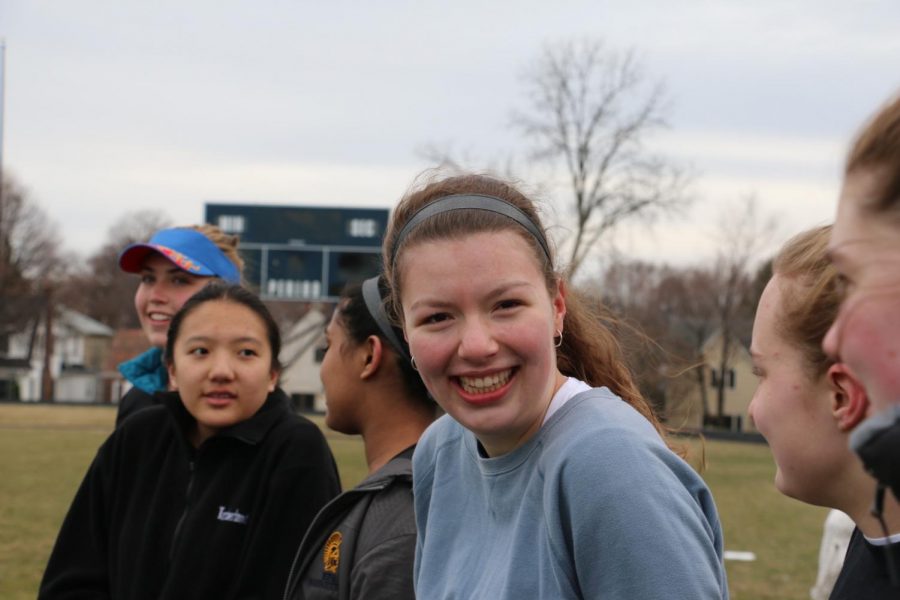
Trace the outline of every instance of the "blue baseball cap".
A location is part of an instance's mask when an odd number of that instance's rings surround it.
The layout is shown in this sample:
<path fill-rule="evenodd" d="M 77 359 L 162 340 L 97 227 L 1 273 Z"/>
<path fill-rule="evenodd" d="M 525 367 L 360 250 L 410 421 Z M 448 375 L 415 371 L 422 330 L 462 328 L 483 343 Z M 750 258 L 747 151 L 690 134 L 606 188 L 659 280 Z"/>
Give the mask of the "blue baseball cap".
<path fill-rule="evenodd" d="M 119 255 L 119 266 L 124 272 L 139 273 L 147 256 L 152 252 L 157 252 L 181 269 L 191 274 L 210 277 L 218 277 L 230 283 L 240 284 L 240 274 L 237 266 L 203 233 L 190 228 L 173 228 L 157 231 L 148 242 L 129 245 Z"/>

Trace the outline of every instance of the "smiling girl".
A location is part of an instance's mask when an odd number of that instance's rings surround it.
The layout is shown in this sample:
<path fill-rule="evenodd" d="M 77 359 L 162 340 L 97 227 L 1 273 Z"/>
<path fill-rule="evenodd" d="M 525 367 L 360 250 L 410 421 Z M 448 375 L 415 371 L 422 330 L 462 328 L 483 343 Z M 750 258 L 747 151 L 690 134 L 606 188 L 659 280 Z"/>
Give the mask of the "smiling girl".
<path fill-rule="evenodd" d="M 551 247 L 531 201 L 512 186 L 488 177 L 464 176 L 437 181 L 407 195 L 395 209 L 385 242 L 384 261 L 395 310 L 408 340 L 413 363 L 433 397 L 446 412 L 424 435 L 414 454 L 414 494 L 418 532 L 415 585 L 418 598 L 530 598 L 727 598 L 721 531 L 711 495 L 699 476 L 665 445 L 658 422 L 632 380 L 613 335 L 584 306 L 555 269 Z"/>
<path fill-rule="evenodd" d="M 290 412 L 287 396 L 278 388 L 280 335 L 270 313 L 256 296 L 240 287 L 212 283 L 193 296 L 172 319 L 166 347 L 167 369 L 175 391 L 157 394 L 160 405 L 143 410 L 126 420 L 101 447 L 77 493 L 60 532 L 41 584 L 40 598 L 271 598 L 280 596 L 296 542 L 320 508 L 340 491 L 334 460 L 320 431 L 313 423 Z"/>
<path fill-rule="evenodd" d="M 123 271 L 140 275 L 140 282 L 135 294 L 134 303 L 141 327 L 151 348 L 142 354 L 119 365 L 119 371 L 133 385 L 120 401 L 116 421 L 117 425 L 132 413 L 155 404 L 154 393 L 168 389 L 167 371 L 162 359 L 162 350 L 166 343 L 166 337 L 172 318 L 187 300 L 209 282 L 217 279 L 233 284 L 240 284 L 243 262 L 237 251 L 238 238 L 224 233 L 213 225 L 204 224 L 200 226 L 165 229 L 157 232 L 145 243 L 132 244 L 123 250 L 119 258 L 119 265 Z"/>
<path fill-rule="evenodd" d="M 834 227 L 829 246 L 829 256 L 844 282 L 844 294 L 839 312 L 823 343 L 826 353 L 854 368 L 873 404 L 869 415 L 851 437 L 851 443 L 869 470 L 900 499 L 900 314 L 897 309 L 900 305 L 900 93 L 896 92 L 867 123 L 851 146 L 847 159 Z"/>

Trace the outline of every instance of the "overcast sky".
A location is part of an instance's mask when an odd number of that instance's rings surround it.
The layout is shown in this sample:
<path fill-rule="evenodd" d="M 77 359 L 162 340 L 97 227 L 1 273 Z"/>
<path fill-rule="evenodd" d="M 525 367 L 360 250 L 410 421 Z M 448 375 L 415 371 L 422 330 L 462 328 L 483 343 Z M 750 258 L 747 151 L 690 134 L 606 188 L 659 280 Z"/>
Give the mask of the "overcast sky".
<path fill-rule="evenodd" d="M 804 228 L 832 219 L 846 146 L 862 121 L 900 85 L 900 3 L 895 0 L 724 0 L 720 1 L 588 0 L 314 2 L 299 0 L 222 1 L 0 0 L 0 35 L 6 42 L 4 166 L 60 225 L 66 247 L 85 255 L 100 246 L 110 225 L 126 211 L 156 207 L 181 224 L 200 222 L 206 201 L 391 207 L 428 162 L 417 152 L 426 143 L 447 144 L 486 163 L 528 147 L 509 125 L 511 110 L 524 107 L 521 73 L 547 43 L 580 38 L 603 38 L 611 47 L 636 49 L 649 78 L 666 82 L 670 128 L 652 139 L 652 147 L 695 170 L 698 201 L 687 218 L 620 236 L 626 254 L 685 263 L 709 257 L 721 208 L 751 193 L 780 221 L 775 243 Z"/>

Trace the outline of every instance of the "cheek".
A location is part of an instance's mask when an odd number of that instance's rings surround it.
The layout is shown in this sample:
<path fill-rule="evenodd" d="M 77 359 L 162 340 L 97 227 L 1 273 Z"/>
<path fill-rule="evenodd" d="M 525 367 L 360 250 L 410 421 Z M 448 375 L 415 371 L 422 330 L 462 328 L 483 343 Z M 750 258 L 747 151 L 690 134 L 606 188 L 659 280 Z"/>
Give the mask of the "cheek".
<path fill-rule="evenodd" d="M 894 341 L 900 336 L 900 320 L 894 318 L 896 306 L 900 305 L 900 298 L 876 297 L 866 297 L 861 296 L 848 299 L 839 317 L 837 336 L 837 349 L 843 359 L 859 364 L 864 363 L 876 364 L 885 360 L 897 360 L 897 351 Z"/>
<path fill-rule="evenodd" d="M 334 370 L 334 362 L 333 353 L 338 352 L 337 348 L 332 347 L 325 355 L 320 366 L 320 376 L 326 395 L 329 393 L 330 384 L 333 380 L 332 374 Z"/>
<path fill-rule="evenodd" d="M 510 347 L 514 349 L 525 358 L 537 362 L 555 365 L 555 355 L 554 341 L 555 331 L 548 330 L 545 325 L 541 323 L 528 328 L 522 327 L 518 328 L 512 327 L 503 333 Z"/>
<path fill-rule="evenodd" d="M 768 411 L 769 409 L 765 390 L 762 385 L 759 385 L 752 398 L 748 409 L 755 427 L 762 433 L 766 433 L 768 429 Z"/>
<path fill-rule="evenodd" d="M 145 286 L 139 285 L 136 291 L 134 299 L 134 304 L 135 308 L 140 316 L 144 311 L 142 310 L 147 306 L 147 301 L 148 293 Z"/>
<path fill-rule="evenodd" d="M 414 332 L 407 336 L 411 354 L 415 361 L 417 369 L 423 374 L 436 370 L 449 356 L 452 351 L 450 347 L 449 335 L 434 333 Z"/>
<path fill-rule="evenodd" d="M 185 366 L 183 365 L 179 368 L 174 368 L 170 370 L 176 387 L 182 394 L 187 394 L 191 392 L 195 389 L 197 382 L 202 376 L 199 370 L 196 366 Z"/>

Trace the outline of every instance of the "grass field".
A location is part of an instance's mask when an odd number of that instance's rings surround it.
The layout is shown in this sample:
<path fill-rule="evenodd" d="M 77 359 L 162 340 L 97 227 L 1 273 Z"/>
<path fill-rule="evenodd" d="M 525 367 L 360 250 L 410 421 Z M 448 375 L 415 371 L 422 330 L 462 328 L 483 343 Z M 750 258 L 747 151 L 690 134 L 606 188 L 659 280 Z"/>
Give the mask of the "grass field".
<path fill-rule="evenodd" d="M 66 407 L 39 405 L 0 405 L 0 599 L 34 598 L 39 580 L 59 527 L 73 495 L 95 451 L 112 429 L 116 410 L 111 407 Z M 726 562 L 732 600 L 806 599 L 815 575 L 818 547 L 826 509 L 811 507 L 783 497 L 772 487 L 774 468 L 767 446 L 708 441 L 702 450 L 694 442 L 690 459 L 695 466 L 705 457 L 706 467 L 702 474 L 714 493 L 725 531 L 726 549 L 755 552 L 757 559 L 752 562 Z M 345 490 L 361 480 L 366 471 L 360 439 L 325 431 L 340 467 Z"/>

